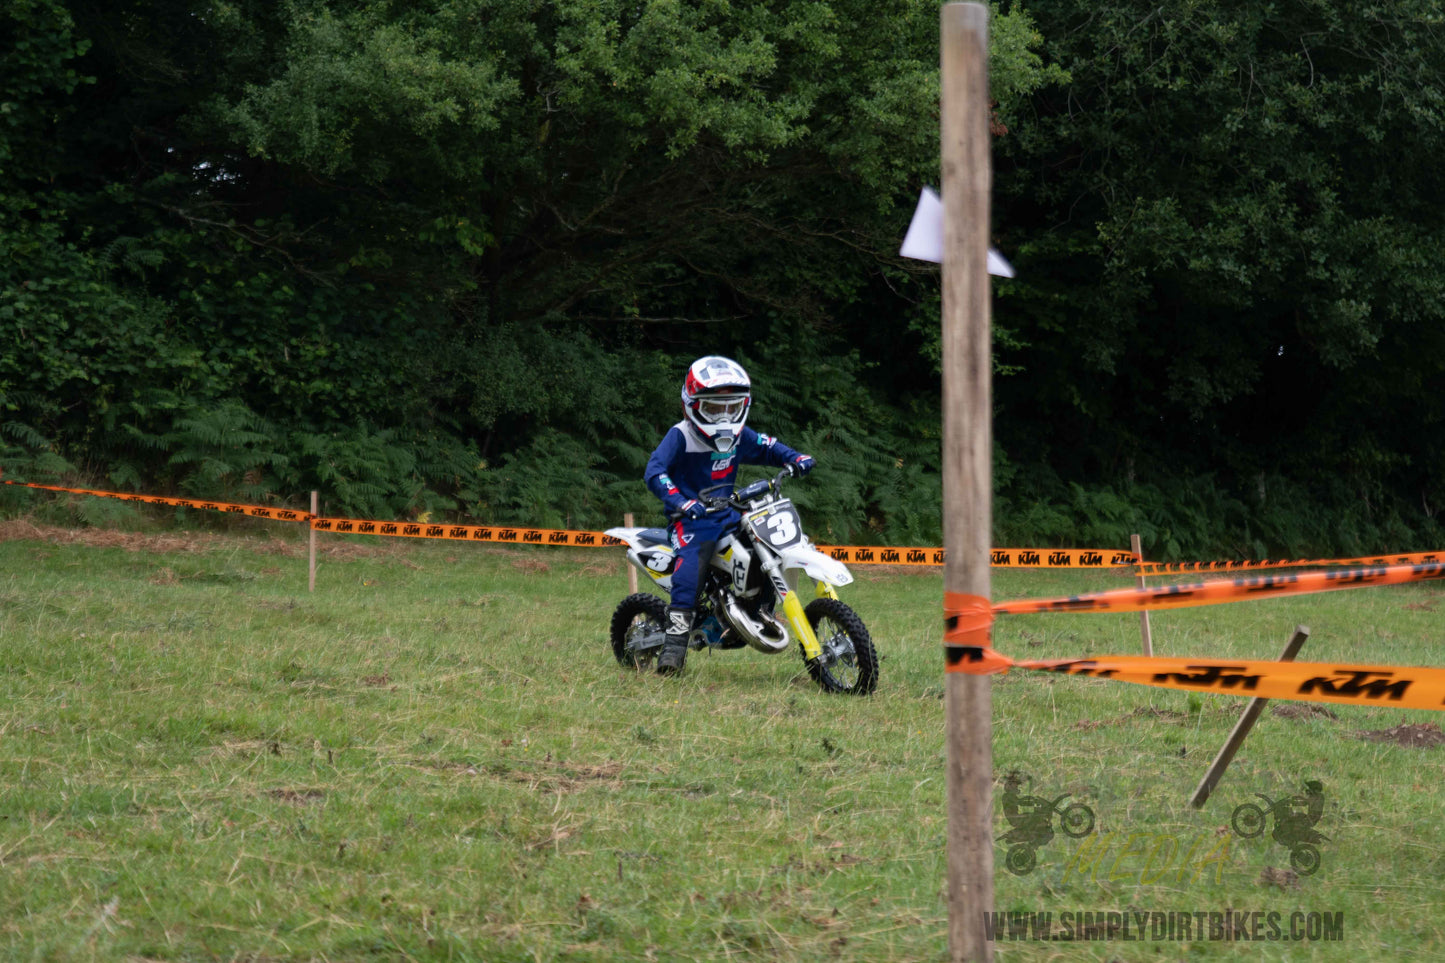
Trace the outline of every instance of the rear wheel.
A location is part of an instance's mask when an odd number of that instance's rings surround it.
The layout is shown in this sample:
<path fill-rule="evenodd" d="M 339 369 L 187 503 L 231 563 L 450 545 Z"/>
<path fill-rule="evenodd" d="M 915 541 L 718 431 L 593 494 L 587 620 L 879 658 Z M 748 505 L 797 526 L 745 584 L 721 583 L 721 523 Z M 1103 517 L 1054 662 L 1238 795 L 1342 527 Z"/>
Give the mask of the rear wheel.
<path fill-rule="evenodd" d="M 611 618 L 610 637 L 614 654 L 619 664 L 626 668 L 643 669 L 650 665 L 660 651 L 665 633 L 666 603 L 657 596 L 646 593 L 638 593 L 626 597 L 619 605 Z"/>
<path fill-rule="evenodd" d="M 1291 850 L 1290 859 L 1291 864 L 1298 874 L 1304 876 L 1313 875 L 1320 865 L 1320 855 L 1318 849 L 1313 844 L 1303 843 L 1297 845 Z"/>
<path fill-rule="evenodd" d="M 807 665 L 810 675 L 825 692 L 864 695 L 872 693 L 877 685 L 878 662 L 868 630 L 859 616 L 846 604 L 834 598 L 818 598 L 806 607 L 805 613 L 822 648 L 819 659 Z"/>
<path fill-rule="evenodd" d="M 1036 866 L 1036 854 L 1033 847 L 1023 844 L 1015 844 L 1008 849 L 1006 857 L 1006 868 L 1015 875 L 1026 875 Z"/>

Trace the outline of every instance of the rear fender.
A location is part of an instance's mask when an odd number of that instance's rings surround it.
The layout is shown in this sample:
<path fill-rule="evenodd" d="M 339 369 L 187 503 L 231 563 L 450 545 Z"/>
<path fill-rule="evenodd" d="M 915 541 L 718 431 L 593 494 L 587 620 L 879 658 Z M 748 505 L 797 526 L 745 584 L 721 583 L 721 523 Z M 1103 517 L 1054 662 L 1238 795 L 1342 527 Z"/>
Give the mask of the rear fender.
<path fill-rule="evenodd" d="M 640 546 L 639 535 L 645 529 L 640 527 L 616 527 L 605 530 L 604 535 L 617 539 L 626 543 L 629 547 L 636 548 Z"/>
<path fill-rule="evenodd" d="M 667 591 L 671 591 L 671 575 L 676 561 L 674 552 L 669 545 L 644 544 L 638 536 L 646 529 L 640 528 L 612 528 L 603 533 L 616 538 L 628 544 L 627 557 L 630 563 L 649 577 L 656 586 Z"/>

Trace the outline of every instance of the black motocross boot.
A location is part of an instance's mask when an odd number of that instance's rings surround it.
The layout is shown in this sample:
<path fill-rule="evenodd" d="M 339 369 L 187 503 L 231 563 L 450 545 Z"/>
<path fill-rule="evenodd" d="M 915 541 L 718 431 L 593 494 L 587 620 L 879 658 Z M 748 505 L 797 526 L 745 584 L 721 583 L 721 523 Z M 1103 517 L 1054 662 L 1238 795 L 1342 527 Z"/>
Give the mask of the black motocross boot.
<path fill-rule="evenodd" d="M 656 662 L 657 673 L 664 675 L 673 675 L 681 672 L 684 666 L 694 614 L 693 610 L 668 607 L 667 612 L 667 621 L 663 646 Z"/>

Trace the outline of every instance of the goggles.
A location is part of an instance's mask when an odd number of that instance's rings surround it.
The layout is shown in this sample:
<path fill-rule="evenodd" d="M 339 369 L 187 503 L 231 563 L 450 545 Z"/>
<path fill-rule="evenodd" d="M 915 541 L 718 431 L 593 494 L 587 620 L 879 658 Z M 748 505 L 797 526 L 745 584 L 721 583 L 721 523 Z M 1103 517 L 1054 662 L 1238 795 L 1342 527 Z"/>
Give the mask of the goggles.
<path fill-rule="evenodd" d="M 746 410 L 748 401 L 747 396 L 732 395 L 699 398 L 696 403 L 696 409 L 699 419 L 710 424 L 735 422 L 740 420 Z"/>

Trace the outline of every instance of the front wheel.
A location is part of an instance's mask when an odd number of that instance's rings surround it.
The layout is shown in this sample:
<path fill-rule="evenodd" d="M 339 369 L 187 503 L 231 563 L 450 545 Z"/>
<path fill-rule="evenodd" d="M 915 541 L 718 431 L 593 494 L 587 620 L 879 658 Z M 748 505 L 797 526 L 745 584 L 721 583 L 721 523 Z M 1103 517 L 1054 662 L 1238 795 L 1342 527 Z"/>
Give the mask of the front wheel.
<path fill-rule="evenodd" d="M 869 632 L 861 619 L 850 607 L 835 598 L 814 599 L 804 610 L 823 650 L 818 660 L 808 664 L 808 671 L 815 682 L 826 692 L 865 695 L 872 693 L 877 686 L 878 662 Z"/>
<path fill-rule="evenodd" d="M 626 668 L 643 669 L 655 658 L 662 646 L 666 622 L 666 604 L 660 597 L 646 593 L 638 593 L 626 597 L 615 610 L 610 624 L 610 637 L 614 654 L 619 664 Z"/>
<path fill-rule="evenodd" d="M 1231 823 L 1233 830 L 1242 838 L 1253 838 L 1259 836 L 1266 827 L 1266 815 L 1264 810 L 1257 805 L 1250 803 L 1244 803 L 1235 808 L 1232 814 Z"/>
<path fill-rule="evenodd" d="M 1081 838 L 1088 835 L 1093 830 L 1095 823 L 1095 818 L 1091 809 L 1083 803 L 1073 803 L 1063 809 L 1060 814 L 1060 822 L 1065 834 L 1072 838 Z"/>

